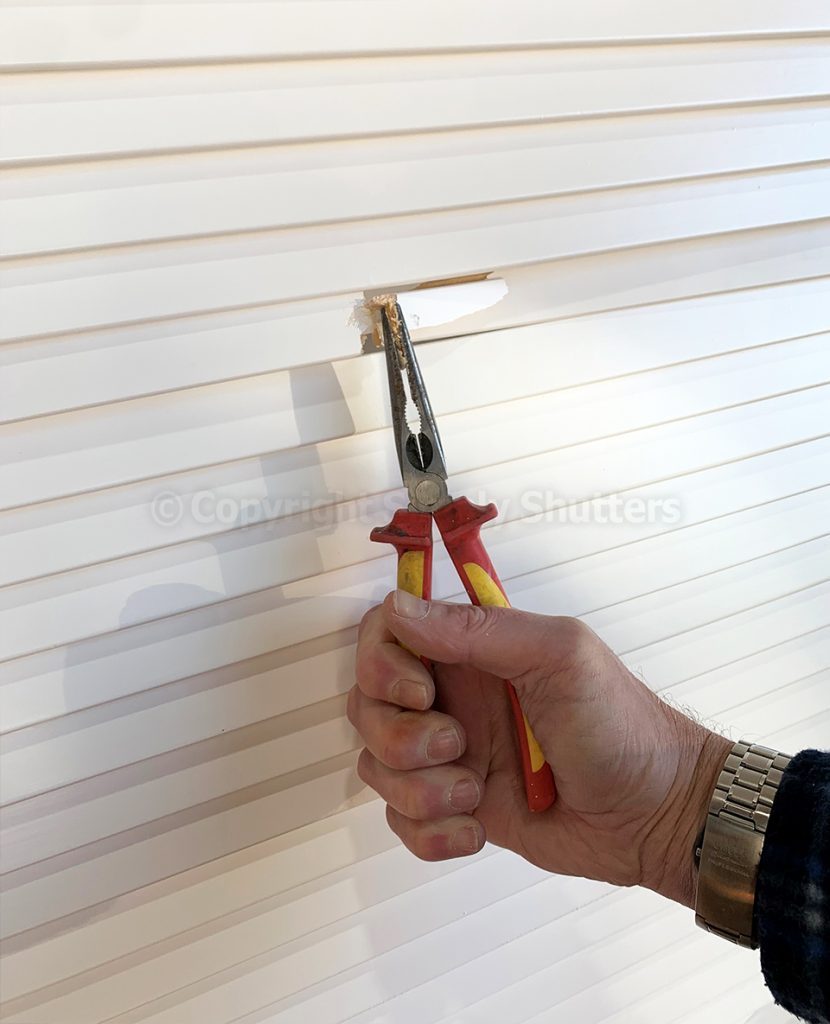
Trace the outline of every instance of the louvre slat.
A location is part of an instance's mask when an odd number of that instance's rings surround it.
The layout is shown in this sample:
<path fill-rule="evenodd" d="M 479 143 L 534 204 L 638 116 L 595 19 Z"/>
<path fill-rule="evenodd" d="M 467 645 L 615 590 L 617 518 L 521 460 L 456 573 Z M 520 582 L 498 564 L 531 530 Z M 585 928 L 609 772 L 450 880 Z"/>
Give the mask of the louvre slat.
<path fill-rule="evenodd" d="M 144 890 L 131 901 L 128 897 L 111 914 L 86 923 L 87 927 L 74 933 L 52 935 L 44 941 L 11 953 L 3 962 L 9 969 L 3 997 L 9 999 L 93 969 L 99 962 L 100 948 L 106 948 L 114 960 L 132 955 L 143 948 L 167 940 L 177 932 L 191 933 L 259 904 L 295 891 L 291 899 L 317 890 L 323 877 L 327 884 L 338 885 L 360 861 L 366 861 L 370 871 L 376 857 L 383 856 L 399 845 L 388 829 L 379 802 L 374 801 L 260 844 L 255 850 L 239 852 L 223 859 L 219 869 L 213 864 L 192 871 L 177 884 L 161 882 Z M 401 858 L 393 855 L 392 864 Z"/>
<path fill-rule="evenodd" d="M 108 1019 L 129 1007 L 145 1004 L 148 984 L 152 979 L 156 991 L 175 991 L 228 968 L 228 941 L 234 946 L 236 961 L 247 970 L 280 946 L 280 979 L 274 983 L 280 991 L 298 990 L 327 967 L 322 954 L 346 963 L 363 961 L 368 951 L 361 938 L 361 923 L 352 919 L 359 902 L 348 884 L 342 883 L 273 909 L 261 908 L 257 915 L 230 928 L 179 947 L 163 963 L 149 962 L 118 973 L 46 1008 L 42 1012 L 59 1014 L 62 1021 L 71 1024 Z M 543 874 L 536 868 L 500 853 L 483 857 L 460 878 L 457 864 L 454 870 L 442 865 L 425 870 L 416 863 L 399 864 L 400 858 L 373 858 L 372 874 L 360 869 L 349 880 L 380 906 L 374 911 L 375 942 L 394 942 L 411 930 L 417 933 L 437 922 L 450 920 L 458 903 L 469 906 L 502 900 L 539 882 Z M 383 913 L 383 899 L 397 900 L 403 912 L 396 924 Z M 433 897 L 422 921 L 417 921 L 422 886 L 428 886 Z M 320 928 L 313 928 L 314 921 L 324 922 Z M 338 911 L 344 914 L 342 920 L 335 919 Z"/>
<path fill-rule="evenodd" d="M 242 167 L 228 168 L 226 159 L 203 153 L 186 158 L 191 168 L 186 177 L 179 157 L 169 159 L 170 168 L 156 160 L 137 168 L 129 161 L 122 173 L 131 175 L 122 187 L 114 187 L 118 169 L 77 171 L 71 164 L 42 174 L 37 193 L 16 198 L 13 180 L 7 188 L 13 195 L 0 201 L 0 220 L 3 224 L 2 256 L 15 256 L 173 238 L 400 215 L 586 191 L 824 161 L 830 158 L 830 121 L 822 104 L 793 110 L 778 107 L 740 115 L 719 110 L 640 118 L 635 126 L 613 119 L 573 124 L 537 125 L 477 135 L 451 133 L 442 139 L 402 138 L 393 149 L 381 142 L 366 142 L 360 163 L 347 163 L 355 154 L 338 143 L 299 147 L 252 151 Z M 383 182 L 383 189 L 366 187 L 369 173 Z"/>
<path fill-rule="evenodd" d="M 201 532 L 217 532 L 217 524 L 197 522 L 204 513 L 154 525 L 152 499 L 170 489 L 180 496 L 223 488 L 220 496 L 250 500 L 269 520 L 296 509 L 296 500 L 319 505 L 385 490 L 399 482 L 386 435 L 344 439 L 389 425 L 382 358 L 365 357 L 128 403 L 0 429 L 0 450 L 8 460 L 0 474 L 6 506 L 31 503 L 175 472 L 184 473 L 206 463 L 268 456 L 265 491 L 261 463 L 213 469 L 183 481 L 171 479 L 150 488 L 150 502 L 128 526 L 131 539 L 138 529 L 155 535 L 155 547 Z M 633 386 L 648 389 L 654 418 L 678 401 L 688 412 L 717 407 L 717 402 L 771 394 L 825 380 L 826 346 L 820 337 L 743 355 L 728 361 L 681 368 L 637 382 L 619 381 L 582 392 L 546 395 L 549 388 L 571 388 L 602 377 L 611 378 L 740 348 L 746 330 L 754 330 L 761 344 L 781 338 L 773 303 L 735 298 L 732 323 L 729 302 L 704 302 L 699 329 L 692 335 L 687 315 L 696 307 L 664 310 L 649 320 L 629 314 L 554 332 L 538 326 L 480 336 L 476 360 L 470 363 L 470 339 L 441 343 L 423 349 L 423 370 L 436 378 L 433 402 L 452 454 L 454 472 L 473 465 L 479 431 L 491 430 L 486 446 L 497 462 L 502 451 L 531 452 L 543 449 L 541 430 L 552 430 L 566 445 L 612 429 L 610 411 L 624 406 Z M 826 324 L 826 284 L 794 287 L 787 297 L 805 307 L 797 333 L 818 333 Z M 502 409 L 529 416 L 522 449 L 516 451 L 510 436 L 496 431 Z M 330 450 L 294 452 L 291 444 L 316 445 L 342 438 L 331 447 L 333 470 L 322 475 L 318 463 Z M 619 432 L 639 426 L 649 414 L 630 412 L 618 416 Z M 716 378 L 722 365 L 723 379 L 697 391 L 688 386 L 700 374 Z M 482 406 L 535 395 L 535 402 L 489 409 Z M 101 507 L 124 508 L 123 494 L 102 497 Z M 573 366 L 568 354 L 576 344 L 585 351 L 585 361 Z M 75 545 L 38 543 L 41 551 L 77 550 Z M 7 520 L 12 533 L 20 521 L 30 525 L 29 514 Z M 531 380 L 522 370 L 527 361 L 540 367 Z M 765 382 L 765 375 L 778 373 L 781 387 Z M 93 518 L 98 510 L 91 498 L 84 503 Z M 445 414 L 476 406 L 458 419 Z M 76 518 L 59 516 L 63 530 Z M 108 444 L 101 444 L 101 427 L 106 428 Z M 567 409 L 568 415 L 556 420 L 557 409 Z M 237 492 L 225 488 L 236 477 Z M 551 351 L 560 357 L 546 367 Z M 465 387 L 449 386 L 461 376 Z"/>
<path fill-rule="evenodd" d="M 526 1 L 513 4 L 509 15 L 498 5 L 459 0 L 450 11 L 433 0 L 420 4 L 417 14 L 393 2 L 306 0 L 280 3 L 277 8 L 251 3 L 109 5 L 53 2 L 0 9 L 0 25 L 8 45 L 0 50 L 0 63 L 9 66 L 111 65 L 118 63 L 292 57 L 321 54 L 378 53 L 554 45 L 624 40 L 749 37 L 824 32 L 830 28 L 824 5 L 808 0 L 790 4 L 784 12 L 776 3 L 735 3 L 726 10 L 711 2 L 696 4 L 693 10 L 667 13 L 659 3 L 643 0 L 628 5 L 624 14 L 593 1 L 574 9 L 546 8 Z"/>
<path fill-rule="evenodd" d="M 516 265 L 643 245 L 826 219 L 830 214 L 824 169 L 811 168 L 745 175 L 561 197 L 396 219 L 329 225 L 318 230 L 290 229 L 248 237 L 186 242 L 154 252 L 141 249 L 12 265 L 3 274 L 1 339 L 13 340 L 32 336 L 302 298 L 492 271 Z M 431 238 L 427 248 L 415 242 L 426 234 Z M 652 207 L 649 216 L 643 215 L 643 200 Z"/>
<path fill-rule="evenodd" d="M 0 377 L 0 422 L 284 369 L 301 364 L 348 357 L 355 353 L 355 331 L 344 314 L 360 296 L 355 293 L 306 303 L 298 302 L 3 345 L 0 350 Z M 716 237 L 702 248 L 692 239 L 628 250 L 623 261 L 616 252 L 507 269 L 503 274 L 509 284 L 509 295 L 494 307 L 453 324 L 450 332 L 460 334 L 556 319 L 556 332 L 577 329 L 562 318 L 625 307 L 722 292 L 830 276 L 830 250 L 823 225 L 807 223 Z M 809 296 L 806 301 L 786 304 L 792 334 L 802 333 L 802 315 L 809 317 L 816 307 Z M 743 295 L 720 295 L 720 316 L 726 318 L 742 298 L 751 306 L 759 296 L 749 290 Z M 782 308 L 773 301 L 755 325 L 756 330 L 771 317 L 778 323 Z M 448 331 L 440 328 L 414 330 L 416 340 L 440 337 Z M 641 335 L 662 311 L 654 305 L 638 326 Z M 581 347 L 591 343 L 591 334 L 584 331 L 574 337 Z M 823 283 L 811 280 L 803 285 L 806 295 Z M 710 333 L 686 330 L 689 340 Z"/>
<path fill-rule="evenodd" d="M 830 652 L 830 628 L 824 626 L 810 630 L 811 623 L 806 623 L 807 631 L 779 645 L 767 648 L 742 660 L 695 676 L 670 688 L 672 698 L 682 705 L 692 698 L 696 708 L 705 715 L 729 711 L 749 700 L 767 693 L 772 694 L 778 689 L 802 677 L 812 676 L 828 663 Z"/>
<path fill-rule="evenodd" d="M 620 47 L 614 52 L 614 75 L 596 75 L 597 54 L 589 50 L 483 53 L 452 59 L 434 56 L 379 58 L 369 62 L 274 62 L 261 66 L 229 65 L 219 70 L 204 67 L 140 70 L 127 79 L 123 73 L 100 71 L 92 82 L 86 72 L 12 77 L 7 88 L 0 160 L 14 163 L 147 152 L 454 129 L 579 117 L 823 97 L 829 89 L 825 42 L 796 43 L 722 43 L 716 46 Z"/>
<path fill-rule="evenodd" d="M 660 680 L 661 685 L 668 686 L 679 680 L 743 658 L 764 646 L 771 647 L 827 625 L 825 610 L 830 584 L 824 583 L 807 590 L 790 595 L 756 609 L 747 609 L 736 613 L 725 620 L 702 627 L 692 637 L 684 635 L 663 640 L 640 650 L 629 652 L 624 660 L 646 680 Z"/>

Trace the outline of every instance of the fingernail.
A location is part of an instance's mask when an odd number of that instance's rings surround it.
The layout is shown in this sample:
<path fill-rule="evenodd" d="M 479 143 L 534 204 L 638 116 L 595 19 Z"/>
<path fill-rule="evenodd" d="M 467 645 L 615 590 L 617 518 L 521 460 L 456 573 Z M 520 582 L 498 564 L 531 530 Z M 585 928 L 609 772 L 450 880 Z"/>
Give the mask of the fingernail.
<path fill-rule="evenodd" d="M 395 613 L 401 617 L 412 619 L 420 619 L 425 618 L 429 610 L 429 602 L 425 601 L 418 597 L 403 590 L 399 589 L 395 591 L 394 601 Z"/>
<path fill-rule="evenodd" d="M 458 732 L 453 728 L 444 728 L 433 733 L 429 739 L 426 750 L 429 759 L 445 761 L 457 758 L 461 752 L 461 742 Z"/>
<path fill-rule="evenodd" d="M 450 839 L 450 845 L 454 853 L 461 855 L 467 855 L 475 853 L 480 849 L 481 842 L 479 829 L 476 826 L 472 825 L 463 827 L 455 832 Z"/>
<path fill-rule="evenodd" d="M 470 811 L 478 805 L 480 796 L 480 789 L 477 781 L 471 778 L 465 778 L 455 783 L 450 790 L 449 799 L 449 804 L 452 809 L 458 811 Z"/>
<path fill-rule="evenodd" d="M 393 689 L 393 695 L 395 702 L 409 708 L 426 709 L 429 701 L 429 694 L 426 684 L 412 680 L 403 679 L 397 682 Z"/>

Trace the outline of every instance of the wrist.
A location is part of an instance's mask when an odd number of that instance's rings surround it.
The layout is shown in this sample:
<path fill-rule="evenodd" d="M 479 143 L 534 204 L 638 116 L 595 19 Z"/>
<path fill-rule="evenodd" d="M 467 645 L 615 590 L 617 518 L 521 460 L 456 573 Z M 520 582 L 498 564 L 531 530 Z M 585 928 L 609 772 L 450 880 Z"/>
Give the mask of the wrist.
<path fill-rule="evenodd" d="M 651 854 L 652 870 L 644 876 L 643 884 L 670 899 L 690 908 L 695 906 L 697 866 L 695 860 L 695 849 L 704 829 L 711 799 L 721 771 L 733 745 L 732 741 L 708 730 L 675 712 L 682 721 L 676 722 L 679 744 L 676 775 L 662 808 L 659 821 L 653 829 Z"/>

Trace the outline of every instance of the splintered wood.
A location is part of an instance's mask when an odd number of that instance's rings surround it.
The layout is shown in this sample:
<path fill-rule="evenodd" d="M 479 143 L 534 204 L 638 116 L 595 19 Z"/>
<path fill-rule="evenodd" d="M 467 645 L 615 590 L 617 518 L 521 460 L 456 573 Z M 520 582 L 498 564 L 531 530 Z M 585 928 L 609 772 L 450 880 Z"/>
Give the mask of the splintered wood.
<path fill-rule="evenodd" d="M 365 301 L 365 305 L 372 315 L 373 323 L 373 335 L 376 346 L 382 349 L 384 341 L 382 330 L 381 311 L 385 311 L 389 322 L 390 330 L 398 352 L 401 368 L 405 368 L 407 364 L 406 352 L 402 343 L 402 329 L 397 298 L 396 294 L 386 294 L 369 298 Z"/>

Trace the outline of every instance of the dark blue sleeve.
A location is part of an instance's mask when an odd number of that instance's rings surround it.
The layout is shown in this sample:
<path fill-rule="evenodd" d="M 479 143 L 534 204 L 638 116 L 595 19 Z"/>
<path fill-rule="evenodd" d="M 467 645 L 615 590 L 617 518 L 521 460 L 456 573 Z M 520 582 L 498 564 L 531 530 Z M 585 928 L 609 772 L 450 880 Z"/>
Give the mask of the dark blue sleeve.
<path fill-rule="evenodd" d="M 795 1015 L 815 1024 L 830 1024 L 830 753 L 806 749 L 795 756 L 785 772 L 772 807 L 762 854 L 756 890 L 755 910 L 763 974 L 776 1002 Z"/>

